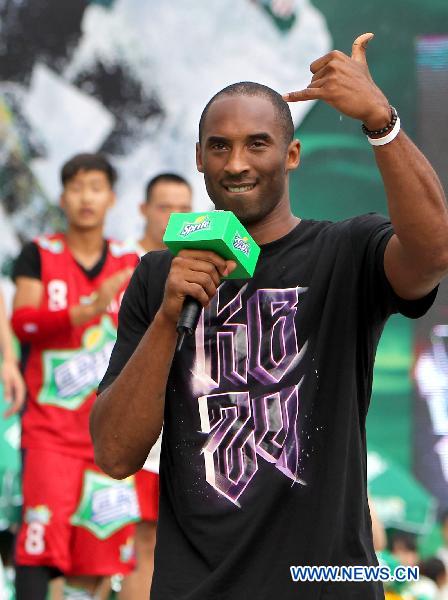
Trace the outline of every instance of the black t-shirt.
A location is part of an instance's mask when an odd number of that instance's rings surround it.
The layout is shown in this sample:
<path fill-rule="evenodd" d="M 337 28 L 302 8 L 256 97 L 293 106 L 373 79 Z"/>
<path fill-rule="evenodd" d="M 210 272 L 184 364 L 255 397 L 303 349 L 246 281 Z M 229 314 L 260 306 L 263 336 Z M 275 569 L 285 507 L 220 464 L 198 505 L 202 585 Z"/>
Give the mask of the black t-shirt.
<path fill-rule="evenodd" d="M 368 215 L 337 223 L 302 220 L 288 235 L 264 246 L 252 280 L 225 281 L 208 308 L 203 311 L 196 333 L 174 357 L 167 386 L 161 459 L 161 494 L 152 600 L 268 600 L 277 599 L 376 600 L 383 597 L 381 583 L 292 583 L 290 565 L 376 565 L 366 490 L 366 446 L 365 421 L 371 393 L 373 366 L 377 344 L 387 316 L 397 311 L 415 319 L 432 305 L 436 291 L 420 301 L 403 301 L 395 295 L 385 276 L 383 265 L 384 248 L 393 232 L 389 222 L 379 215 Z M 134 274 L 121 306 L 117 341 L 100 392 L 113 381 L 131 355 L 160 306 L 171 257 L 168 251 L 145 254 Z"/>

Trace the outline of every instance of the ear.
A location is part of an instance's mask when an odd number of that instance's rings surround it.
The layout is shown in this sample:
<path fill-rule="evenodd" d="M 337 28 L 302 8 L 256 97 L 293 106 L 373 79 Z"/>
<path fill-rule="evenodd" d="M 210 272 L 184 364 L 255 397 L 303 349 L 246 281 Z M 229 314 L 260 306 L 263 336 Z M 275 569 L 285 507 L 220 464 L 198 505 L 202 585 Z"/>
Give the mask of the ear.
<path fill-rule="evenodd" d="M 199 142 L 197 142 L 196 145 L 196 161 L 197 169 L 200 173 L 204 173 L 202 160 L 201 153 L 201 147 Z"/>
<path fill-rule="evenodd" d="M 139 205 L 139 210 L 141 215 L 146 218 L 146 213 L 147 203 L 145 202 L 141 202 Z"/>
<path fill-rule="evenodd" d="M 110 202 L 109 204 L 109 208 L 112 208 L 116 203 L 116 196 L 115 192 L 111 192 Z"/>
<path fill-rule="evenodd" d="M 287 152 L 286 165 L 286 171 L 295 170 L 299 166 L 300 160 L 300 154 L 301 146 L 299 140 L 293 140 L 288 146 Z"/>
<path fill-rule="evenodd" d="M 65 203 L 64 192 L 62 192 L 59 198 L 59 206 L 63 211 L 65 207 Z"/>

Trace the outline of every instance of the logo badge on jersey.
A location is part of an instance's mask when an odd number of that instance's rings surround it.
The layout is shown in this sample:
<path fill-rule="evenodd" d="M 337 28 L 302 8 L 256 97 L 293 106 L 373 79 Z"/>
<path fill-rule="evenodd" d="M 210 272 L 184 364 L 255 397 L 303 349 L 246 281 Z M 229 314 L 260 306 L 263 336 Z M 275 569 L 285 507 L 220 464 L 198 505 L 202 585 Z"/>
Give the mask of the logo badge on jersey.
<path fill-rule="evenodd" d="M 38 403 L 52 405 L 75 411 L 98 386 L 106 371 L 116 338 L 116 330 L 110 317 L 104 316 L 99 324 L 89 328 L 84 332 L 81 349 L 72 350 L 51 350 L 43 352 L 43 363 L 44 381 L 43 386 L 38 396 Z"/>
<path fill-rule="evenodd" d="M 61 254 L 64 250 L 64 245 L 62 240 L 58 239 L 52 239 L 45 237 L 39 237 L 37 240 L 37 244 L 43 249 L 48 251 L 54 254 Z"/>
<path fill-rule="evenodd" d="M 24 521 L 29 524 L 34 523 L 39 523 L 43 525 L 48 525 L 51 519 L 52 514 L 48 507 L 44 505 L 39 505 L 35 507 L 27 507 L 25 513 L 24 517 Z"/>
<path fill-rule="evenodd" d="M 105 540 L 123 527 L 140 519 L 137 497 L 133 477 L 118 481 L 96 471 L 86 470 L 84 477 L 83 491 L 79 505 L 71 520 L 72 525 L 83 527 L 88 530 L 99 539 Z"/>
<path fill-rule="evenodd" d="M 211 226 L 211 221 L 207 216 L 203 215 L 196 218 L 194 222 L 185 222 L 179 234 L 183 237 L 186 237 L 198 231 L 210 230 Z"/>
<path fill-rule="evenodd" d="M 128 563 L 134 558 L 135 554 L 134 542 L 133 538 L 128 538 L 125 544 L 120 546 L 120 561 L 124 563 Z"/>

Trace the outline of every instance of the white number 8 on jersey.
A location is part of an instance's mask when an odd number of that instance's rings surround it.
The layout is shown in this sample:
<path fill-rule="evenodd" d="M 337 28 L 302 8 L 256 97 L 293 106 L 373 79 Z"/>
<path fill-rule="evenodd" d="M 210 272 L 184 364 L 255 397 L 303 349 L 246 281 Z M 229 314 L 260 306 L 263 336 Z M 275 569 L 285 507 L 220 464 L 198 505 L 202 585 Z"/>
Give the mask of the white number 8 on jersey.
<path fill-rule="evenodd" d="M 62 280 L 55 279 L 48 282 L 48 294 L 49 300 L 48 304 L 49 310 L 53 311 L 60 310 L 67 308 L 67 286 L 66 282 Z"/>

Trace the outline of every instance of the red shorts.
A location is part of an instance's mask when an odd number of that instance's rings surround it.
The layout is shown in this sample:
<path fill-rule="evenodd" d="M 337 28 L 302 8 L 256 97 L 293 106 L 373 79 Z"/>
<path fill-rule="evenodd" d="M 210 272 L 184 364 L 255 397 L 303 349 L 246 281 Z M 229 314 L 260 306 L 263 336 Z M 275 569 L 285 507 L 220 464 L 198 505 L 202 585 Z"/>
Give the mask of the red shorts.
<path fill-rule="evenodd" d="M 92 463 L 51 451 L 30 449 L 25 452 L 23 467 L 23 509 L 22 522 L 17 539 L 16 560 L 18 565 L 55 567 L 67 575 L 87 575 L 106 576 L 120 573 L 127 574 L 135 567 L 133 547 L 135 524 L 138 519 L 138 509 L 133 478 L 121 482 L 111 479 Z"/>
<path fill-rule="evenodd" d="M 142 521 L 157 521 L 158 515 L 159 493 L 159 475 L 155 473 L 148 471 L 142 469 L 135 474 L 135 482 L 140 512 L 140 517 Z"/>

